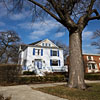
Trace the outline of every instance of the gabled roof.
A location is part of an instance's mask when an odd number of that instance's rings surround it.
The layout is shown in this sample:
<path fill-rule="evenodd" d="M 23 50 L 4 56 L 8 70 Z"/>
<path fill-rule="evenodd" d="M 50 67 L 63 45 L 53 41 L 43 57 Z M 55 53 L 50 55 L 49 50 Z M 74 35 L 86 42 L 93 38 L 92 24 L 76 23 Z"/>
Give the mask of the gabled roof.
<path fill-rule="evenodd" d="M 48 39 L 46 39 L 44 40 L 36 41 L 36 42 L 28 44 L 29 45 L 21 45 L 21 52 L 23 49 L 23 51 L 28 47 L 37 47 L 50 48 L 59 49 L 57 48 L 61 49 L 63 48 L 58 47 L 58 46 Z M 50 47 L 39 45 L 43 42 L 45 41 L 50 41 L 48 42 L 53 43 L 51 44 L 54 46 Z"/>
<path fill-rule="evenodd" d="M 53 44 L 53 49 L 54 48 L 61 48 L 59 47 L 51 41 L 49 39 L 45 39 L 45 40 L 36 41 L 36 42 L 29 44 L 29 46 L 40 46 L 39 43 L 40 44 L 45 41 L 48 41 Z M 41 46 L 42 47 L 47 47 L 45 46 Z M 48 47 L 51 48 L 52 48 L 52 47 Z"/>
<path fill-rule="evenodd" d="M 30 45 L 34 45 L 42 41 L 42 40 L 38 41 L 37 41 L 33 43 L 29 44 Z"/>

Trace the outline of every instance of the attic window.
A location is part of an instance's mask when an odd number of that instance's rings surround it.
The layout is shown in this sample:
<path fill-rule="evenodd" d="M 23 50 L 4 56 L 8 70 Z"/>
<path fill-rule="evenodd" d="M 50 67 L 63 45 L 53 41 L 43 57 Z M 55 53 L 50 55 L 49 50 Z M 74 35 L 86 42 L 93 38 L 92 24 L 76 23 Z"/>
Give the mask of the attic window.
<path fill-rule="evenodd" d="M 44 43 L 42 43 L 42 46 L 44 46 Z"/>
<path fill-rule="evenodd" d="M 47 42 L 46 45 L 47 46 L 48 46 Z"/>
<path fill-rule="evenodd" d="M 49 48 L 51 45 L 52 44 L 49 44 Z"/>

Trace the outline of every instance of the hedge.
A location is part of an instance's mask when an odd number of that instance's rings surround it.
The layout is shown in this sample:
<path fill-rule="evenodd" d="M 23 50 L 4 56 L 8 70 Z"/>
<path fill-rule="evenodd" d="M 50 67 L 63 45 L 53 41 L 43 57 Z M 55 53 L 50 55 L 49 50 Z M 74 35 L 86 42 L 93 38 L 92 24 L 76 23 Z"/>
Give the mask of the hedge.
<path fill-rule="evenodd" d="M 21 66 L 20 65 L 10 64 L 1 64 L 0 67 L 0 84 L 4 84 L 17 82 L 19 79 L 18 79 L 21 73 Z"/>
<path fill-rule="evenodd" d="M 34 71 L 25 71 L 24 70 L 23 75 L 36 75 Z"/>
<path fill-rule="evenodd" d="M 65 82 L 66 80 L 65 76 L 63 75 L 54 75 L 56 76 L 50 75 L 52 76 L 48 75 L 50 76 L 42 76 L 28 77 L 20 77 L 19 82 L 19 84 L 27 84 L 40 83 L 53 82 Z"/>
<path fill-rule="evenodd" d="M 88 80 L 100 80 L 100 74 L 96 73 L 94 74 L 85 74 L 85 79 Z"/>

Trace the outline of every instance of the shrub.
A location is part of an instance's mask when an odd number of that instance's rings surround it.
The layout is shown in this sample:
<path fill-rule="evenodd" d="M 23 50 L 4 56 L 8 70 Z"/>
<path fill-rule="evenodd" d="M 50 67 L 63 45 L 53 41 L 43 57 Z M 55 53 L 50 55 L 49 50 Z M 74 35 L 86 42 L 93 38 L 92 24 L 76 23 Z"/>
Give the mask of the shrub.
<path fill-rule="evenodd" d="M 41 78 L 41 76 L 27 77 L 20 77 L 19 84 L 26 84 L 39 83 L 53 82 L 65 82 L 66 80 L 65 76 L 63 75 L 54 75 L 56 76 L 52 75 L 48 75 L 50 76 L 42 76 Z"/>
<path fill-rule="evenodd" d="M 88 80 L 100 80 L 100 74 L 96 74 L 98 73 L 94 74 L 85 74 L 85 79 Z"/>
<path fill-rule="evenodd" d="M 10 64 L 1 64 L 0 67 L 0 84 L 5 84 L 17 82 L 20 74 L 21 74 L 21 66 L 20 65 Z"/>
<path fill-rule="evenodd" d="M 36 75 L 34 71 L 25 71 L 24 70 L 23 75 Z"/>

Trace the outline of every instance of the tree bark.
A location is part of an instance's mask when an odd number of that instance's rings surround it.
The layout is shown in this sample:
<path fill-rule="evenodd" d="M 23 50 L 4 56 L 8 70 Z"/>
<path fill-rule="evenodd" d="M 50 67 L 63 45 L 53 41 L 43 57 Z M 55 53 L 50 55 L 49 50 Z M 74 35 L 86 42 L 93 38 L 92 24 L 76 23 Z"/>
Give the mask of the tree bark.
<path fill-rule="evenodd" d="M 84 68 L 83 64 L 82 49 L 82 33 L 78 30 L 74 31 L 75 32 L 71 31 L 70 33 L 69 38 L 69 76 L 68 87 L 73 88 L 85 89 L 86 88 L 84 80 Z"/>

